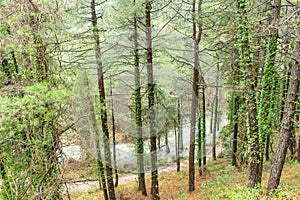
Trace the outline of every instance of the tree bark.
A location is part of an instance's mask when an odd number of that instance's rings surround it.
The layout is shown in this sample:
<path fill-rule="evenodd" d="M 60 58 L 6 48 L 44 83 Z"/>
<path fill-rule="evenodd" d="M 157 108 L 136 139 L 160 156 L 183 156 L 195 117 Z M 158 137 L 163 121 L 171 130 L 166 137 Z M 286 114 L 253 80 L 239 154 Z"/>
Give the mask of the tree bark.
<path fill-rule="evenodd" d="M 134 25 L 133 23 L 134 29 L 133 35 L 134 39 L 134 63 L 135 85 L 135 90 L 134 94 L 135 106 L 135 121 L 137 134 L 136 137 L 137 159 L 138 173 L 138 186 L 139 190 L 141 190 L 143 195 L 147 195 L 145 179 L 144 158 L 144 140 L 142 128 L 143 123 L 142 122 L 142 100 L 141 93 L 140 72 L 139 52 L 138 33 L 138 18 L 136 13 L 134 13 Z M 133 0 L 133 4 L 135 5 L 137 1 Z"/>
<path fill-rule="evenodd" d="M 151 8 L 152 10 L 151 0 L 146 0 L 146 9 L 145 7 L 146 14 L 146 40 L 147 44 L 146 48 L 147 54 L 147 65 L 148 87 L 148 105 L 150 121 L 150 140 L 151 162 L 151 189 L 152 199 L 155 200 L 159 200 L 160 198 L 159 194 L 158 175 L 157 160 L 156 133 L 157 135 L 155 124 L 155 113 L 154 109 L 155 101 L 154 88 L 155 86 L 153 80 L 153 66 L 152 43 L 152 39 L 151 16 Z"/>
<path fill-rule="evenodd" d="M 296 138 L 295 131 L 295 127 L 292 127 L 291 130 L 289 141 L 289 148 L 288 146 L 290 153 L 290 158 L 291 160 L 295 159 L 296 151 Z"/>
<path fill-rule="evenodd" d="M 194 186 L 195 178 L 195 163 L 194 165 L 195 157 L 195 139 L 196 121 L 196 117 L 198 105 L 199 89 L 199 44 L 201 39 L 202 33 L 202 23 L 199 17 L 200 17 L 201 12 L 202 0 L 199 0 L 198 8 L 198 12 L 196 14 L 196 0 L 193 0 L 192 7 L 192 15 L 193 29 L 194 51 L 194 59 L 193 80 L 193 90 L 191 108 L 191 117 L 190 134 L 189 155 L 189 191 L 194 191 L 195 189 L 195 184 Z M 198 17 L 195 16 L 198 15 Z"/>
<path fill-rule="evenodd" d="M 95 54 L 97 65 L 98 85 L 100 102 L 101 106 L 100 114 L 101 120 L 101 125 L 103 133 L 104 151 L 105 156 L 106 171 L 108 188 L 109 198 L 110 200 L 114 200 L 116 199 L 113 180 L 112 166 L 111 155 L 109 140 L 109 130 L 108 126 L 107 109 L 106 103 L 105 88 L 104 84 L 103 67 L 101 56 L 100 41 L 98 25 L 98 18 L 96 12 L 96 5 L 95 0 L 91 0 L 91 18 L 93 30 L 93 34 L 95 45 Z"/>
<path fill-rule="evenodd" d="M 287 98 L 287 103 L 286 101 L 279 135 L 279 139 L 277 149 L 271 171 L 268 183 L 268 192 L 271 192 L 277 188 L 279 184 L 281 175 L 285 160 L 287 149 L 289 144 L 289 140 L 294 123 L 294 119 L 296 104 L 298 101 L 298 97 L 300 73 L 300 68 L 299 64 L 300 56 L 299 51 L 300 53 L 300 28 L 298 28 L 298 40 L 297 45 L 295 48 L 295 62 L 290 68 L 290 75 Z"/>

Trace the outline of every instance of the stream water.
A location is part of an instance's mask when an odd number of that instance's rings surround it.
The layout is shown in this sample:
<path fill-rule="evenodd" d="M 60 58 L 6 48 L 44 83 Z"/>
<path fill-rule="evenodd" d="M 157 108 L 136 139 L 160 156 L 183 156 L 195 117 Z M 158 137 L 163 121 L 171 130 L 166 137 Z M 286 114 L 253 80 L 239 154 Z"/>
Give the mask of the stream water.
<path fill-rule="evenodd" d="M 121 171 L 133 174 L 119 179 L 119 184 L 134 180 L 137 178 L 135 169 L 136 163 L 136 156 L 134 152 L 134 145 L 126 143 L 120 143 L 116 145 L 116 154 L 117 164 L 120 172 Z M 168 163 L 174 162 L 176 157 L 175 146 L 175 136 L 174 132 L 170 131 L 169 136 L 169 145 L 170 151 L 168 154 L 162 138 L 162 148 L 158 150 L 157 157 L 158 155 L 159 172 L 164 171 L 176 171 L 176 165 L 171 165 L 167 167 Z M 67 184 L 70 193 L 71 192 L 89 190 L 89 189 L 98 188 L 98 181 L 84 181 L 82 182 L 71 183 Z M 80 159 L 84 158 L 84 154 L 83 154 L 79 145 L 72 145 L 74 146 L 69 146 L 63 149 L 64 154 L 67 158 Z M 183 127 L 183 142 L 184 150 L 180 154 L 181 157 L 188 157 L 188 153 L 190 129 L 188 121 Z M 211 151 L 212 135 L 208 129 L 207 131 L 206 145 L 206 149 L 207 158 L 211 158 Z M 149 150 L 148 141 L 145 141 L 145 148 L 146 156 L 149 155 Z M 225 124 L 226 125 L 227 121 L 223 121 L 220 125 L 220 129 L 217 132 L 217 137 Z M 146 165 L 146 170 L 149 171 L 150 167 L 150 163 L 145 161 Z M 185 161 L 181 163 L 181 167 L 185 167 L 189 164 Z"/>
<path fill-rule="evenodd" d="M 136 156 L 134 152 L 134 145 L 127 143 L 117 143 L 116 146 L 116 158 L 119 171 L 129 172 L 133 175 L 126 176 L 119 179 L 119 184 L 123 183 L 137 179 L 136 178 L 135 164 L 136 162 Z M 174 162 L 176 157 L 175 146 L 175 136 L 174 132 L 170 131 L 168 139 L 170 151 L 169 154 L 166 150 L 166 147 L 162 141 L 162 148 L 158 150 L 157 156 L 158 156 L 159 171 L 175 171 L 177 166 L 173 165 L 168 166 L 167 167 L 168 163 Z M 71 158 L 76 160 L 80 160 L 84 159 L 85 155 L 84 151 L 80 145 L 70 145 L 62 148 L 64 160 Z M 69 183 L 67 185 L 69 192 L 82 191 L 91 189 L 96 188 L 99 186 L 97 181 L 81 181 L 83 182 Z M 184 150 L 180 154 L 181 157 L 188 157 L 189 138 L 190 132 L 189 123 L 187 122 L 183 127 L 183 142 Z M 207 132 L 206 144 L 207 148 L 207 156 L 209 159 L 211 153 L 211 149 L 212 135 L 208 129 Z M 150 156 L 149 141 L 145 141 L 145 157 Z M 223 121 L 220 125 L 220 129 L 217 133 L 217 137 L 225 124 L 226 125 L 227 121 Z M 150 168 L 150 162 L 145 162 L 145 167 L 148 172 Z M 187 166 L 187 161 L 181 162 L 181 167 Z M 0 180 L 0 187 L 2 184 L 2 180 Z"/>

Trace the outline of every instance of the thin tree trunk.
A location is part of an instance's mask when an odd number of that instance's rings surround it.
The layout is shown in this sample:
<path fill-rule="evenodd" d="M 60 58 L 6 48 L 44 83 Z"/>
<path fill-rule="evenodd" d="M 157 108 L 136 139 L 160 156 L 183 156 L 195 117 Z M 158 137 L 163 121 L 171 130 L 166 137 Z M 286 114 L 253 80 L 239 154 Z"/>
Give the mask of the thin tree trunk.
<path fill-rule="evenodd" d="M 201 113 L 198 118 L 198 142 L 197 140 L 198 146 L 197 156 L 198 158 L 198 171 L 200 176 L 202 176 L 203 172 L 202 174 L 202 147 L 201 149 L 202 145 L 202 122 Z"/>
<path fill-rule="evenodd" d="M 238 117 L 239 101 L 239 97 L 235 92 L 234 95 L 234 105 L 233 122 L 234 120 L 233 129 L 233 135 L 232 146 L 233 144 L 232 151 L 232 165 L 238 168 L 237 159 L 236 155 L 237 156 L 238 138 L 238 122 L 239 118 Z"/>
<path fill-rule="evenodd" d="M 289 79 L 288 77 L 290 76 L 288 68 L 288 65 L 284 65 L 284 69 L 285 73 L 284 78 L 285 76 L 284 81 L 282 87 L 282 99 L 280 109 L 281 107 L 280 118 L 280 122 L 282 121 L 284 109 L 285 103 L 286 101 L 287 91 Z"/>
<path fill-rule="evenodd" d="M 96 61 L 98 66 L 97 70 L 98 74 L 98 83 L 99 95 L 101 107 L 100 115 L 101 117 L 101 122 L 103 134 L 104 149 L 106 169 L 107 181 L 108 186 L 109 198 L 110 200 L 114 200 L 116 199 L 113 180 L 112 166 L 111 155 L 109 140 L 109 131 L 108 124 L 107 111 L 106 100 L 104 82 L 103 69 L 101 57 L 100 41 L 98 25 L 98 18 L 96 12 L 96 5 L 95 0 L 91 0 L 91 18 L 93 30 L 93 34 L 95 45 L 95 51 Z"/>
<path fill-rule="evenodd" d="M 161 148 L 161 137 L 162 133 L 160 130 L 157 134 L 157 146 L 160 151 Z"/>
<path fill-rule="evenodd" d="M 212 144 L 213 142 L 212 146 L 213 144 L 212 154 L 213 160 L 216 160 L 216 138 L 217 128 L 218 112 L 218 95 L 219 91 L 218 91 L 219 75 L 219 65 L 217 65 L 217 72 L 216 89 L 215 99 L 214 112 L 214 118 L 213 122 L 214 120 L 213 133 L 213 139 Z"/>
<path fill-rule="evenodd" d="M 194 51 L 194 62 L 193 83 L 193 90 L 191 108 L 191 116 L 190 135 L 189 156 L 189 191 L 194 191 L 195 189 L 195 163 L 194 165 L 195 157 L 195 139 L 196 121 L 196 117 L 198 105 L 199 89 L 199 44 L 201 39 L 202 33 L 202 24 L 200 19 L 199 17 L 201 16 L 196 17 L 197 14 L 199 15 L 201 14 L 201 10 L 202 0 L 199 0 L 198 8 L 198 12 L 196 13 L 196 0 L 193 0 L 192 7 L 193 29 Z"/>
<path fill-rule="evenodd" d="M 139 190 L 141 190 L 143 195 L 147 195 L 145 179 L 144 158 L 144 140 L 142 128 L 143 123 L 142 122 L 142 100 L 141 93 L 140 72 L 139 60 L 138 35 L 138 24 L 137 15 L 138 14 L 134 13 L 134 61 L 135 83 L 135 92 L 134 96 L 135 100 L 135 119 L 137 135 L 136 139 L 137 155 L 138 176 Z M 137 2 L 134 0 L 133 2 L 134 6 Z"/>
<path fill-rule="evenodd" d="M 100 133 L 97 124 L 97 120 L 95 112 L 94 102 L 92 100 L 92 95 L 90 94 L 88 94 L 88 104 L 90 105 L 90 109 L 91 117 L 90 119 L 92 123 L 92 129 L 91 131 L 95 132 L 95 137 L 96 155 L 97 165 L 99 172 L 99 187 L 102 188 L 104 199 L 107 200 L 109 199 L 108 195 L 107 186 L 105 178 L 105 171 L 103 163 L 102 154 L 101 156 L 100 137 Z M 86 83 L 88 93 L 90 90 L 90 86 L 88 78 L 86 74 L 86 72 L 84 72 L 84 80 Z M 91 135 L 93 135 L 92 132 Z"/>
<path fill-rule="evenodd" d="M 180 135 L 181 129 L 182 120 L 181 113 L 181 105 L 180 98 L 178 98 L 177 115 L 177 128 L 175 125 L 175 139 L 177 142 L 176 148 L 177 150 L 176 154 L 177 166 L 177 172 L 181 171 L 180 170 L 180 155 L 181 133 Z M 177 140 L 176 137 L 176 127 L 178 131 L 177 136 Z"/>
<path fill-rule="evenodd" d="M 183 123 L 182 108 L 182 102 L 180 97 L 178 100 L 178 138 L 179 152 L 182 152 L 184 148 L 183 143 Z"/>
<path fill-rule="evenodd" d="M 166 149 L 166 153 L 170 153 L 170 149 L 168 141 L 168 128 L 169 127 L 165 126 L 165 141 Z"/>
<path fill-rule="evenodd" d="M 267 135 L 266 138 L 266 142 L 265 146 L 266 144 L 265 151 L 265 160 L 268 161 L 270 160 L 269 154 L 270 148 L 270 144 L 271 146 L 270 141 L 270 135 Z"/>
<path fill-rule="evenodd" d="M 97 127 L 97 122 L 94 107 L 92 102 L 90 102 L 91 108 L 91 113 L 93 128 L 95 132 L 95 138 L 97 157 L 97 164 L 99 172 L 100 177 L 99 182 L 100 189 L 102 184 L 102 189 L 104 197 L 105 200 L 106 200 L 110 199 L 108 197 L 107 186 L 105 178 L 105 174 L 102 156 L 101 157 L 100 139 L 100 134 Z"/>
<path fill-rule="evenodd" d="M 213 123 L 214 113 L 214 108 L 215 102 L 215 98 L 214 96 L 213 101 L 211 106 L 210 121 L 210 127 L 209 131 L 210 129 L 210 134 L 213 135 L 213 127 L 214 121 Z"/>
<path fill-rule="evenodd" d="M 110 83 L 111 91 L 110 89 L 111 101 L 111 107 L 112 127 L 112 131 L 113 147 L 113 159 L 115 174 L 115 187 L 118 187 L 118 172 L 117 168 L 116 153 L 116 129 L 115 124 L 114 107 L 113 95 L 113 91 L 111 79 L 110 77 Z"/>
<path fill-rule="evenodd" d="M 202 77 L 202 82 L 201 80 L 202 84 L 202 135 L 203 133 L 202 138 L 202 147 L 203 163 L 203 167 L 205 167 L 206 163 L 206 105 L 205 88 L 205 84 L 204 77 Z"/>
<path fill-rule="evenodd" d="M 176 158 L 177 172 L 181 171 L 180 170 L 180 164 L 179 149 L 179 142 L 178 138 L 179 140 L 179 135 L 177 133 L 177 128 L 178 128 L 176 124 L 176 122 L 174 123 L 175 139 L 175 152 Z"/>
<path fill-rule="evenodd" d="M 294 118 L 296 105 L 298 98 L 299 85 L 300 73 L 300 69 L 299 62 L 300 58 L 299 54 L 300 50 L 300 42 L 298 41 L 297 45 L 295 48 L 295 62 L 290 69 L 291 78 L 289 80 L 289 84 L 287 98 L 284 111 L 279 135 L 279 139 L 277 149 L 271 171 L 268 183 L 268 192 L 271 192 L 278 187 L 283 167 L 285 160 L 287 149 L 289 144 L 289 140 L 294 123 Z M 300 33 L 300 28 L 298 28 L 299 33 L 298 38 L 299 39 Z"/>
<path fill-rule="evenodd" d="M 150 140 L 151 162 L 151 189 L 152 199 L 154 200 L 158 200 L 160 199 L 159 192 L 158 179 L 157 156 L 156 137 L 155 116 L 155 112 L 153 107 L 155 103 L 154 87 L 155 87 L 153 80 L 153 66 L 152 43 L 152 39 L 151 16 L 151 2 L 153 1 L 147 0 L 146 1 L 146 9 L 145 7 L 146 15 L 146 34 L 147 48 L 146 46 L 147 54 L 147 64 L 148 86 L 148 105 L 150 121 Z"/>

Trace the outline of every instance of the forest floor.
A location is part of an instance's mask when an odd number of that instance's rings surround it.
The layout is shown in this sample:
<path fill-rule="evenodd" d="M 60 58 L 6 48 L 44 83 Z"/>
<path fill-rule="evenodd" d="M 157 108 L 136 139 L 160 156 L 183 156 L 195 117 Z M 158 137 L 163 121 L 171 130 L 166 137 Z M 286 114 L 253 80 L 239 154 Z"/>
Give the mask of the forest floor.
<path fill-rule="evenodd" d="M 159 175 L 159 185 L 160 195 L 162 200 L 190 200 L 223 199 L 238 199 L 242 200 L 253 199 L 267 199 L 265 192 L 271 166 L 271 162 L 265 162 L 264 168 L 263 179 L 261 188 L 252 189 L 246 188 L 247 170 L 243 169 L 238 169 L 230 165 L 230 159 L 219 158 L 215 161 L 209 160 L 202 176 L 200 176 L 196 170 L 195 187 L 195 192 L 188 192 L 188 168 L 182 168 L 181 172 L 171 171 L 162 171 Z M 300 200 L 300 164 L 291 161 L 287 161 L 284 168 L 280 184 L 280 186 L 275 194 L 271 195 L 268 199 L 284 199 Z M 117 199 L 124 200 L 151 200 L 151 195 L 144 197 L 137 189 L 137 180 L 129 180 L 121 184 L 116 189 Z M 71 199 L 84 200 L 102 199 L 103 194 L 98 188 L 90 190 L 72 193 L 70 194 Z M 146 180 L 147 190 L 149 194 L 151 182 L 149 177 Z"/>

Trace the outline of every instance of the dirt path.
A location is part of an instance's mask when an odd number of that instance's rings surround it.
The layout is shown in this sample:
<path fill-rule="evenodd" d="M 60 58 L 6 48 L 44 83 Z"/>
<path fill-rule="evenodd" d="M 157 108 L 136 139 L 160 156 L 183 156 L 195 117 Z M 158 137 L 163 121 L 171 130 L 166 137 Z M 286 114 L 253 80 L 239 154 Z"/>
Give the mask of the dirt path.
<path fill-rule="evenodd" d="M 81 181 L 83 182 L 69 183 L 67 185 L 69 192 L 70 193 L 81 191 L 85 191 L 99 188 L 99 182 L 97 181 Z M 177 164 L 175 163 L 171 163 L 167 166 L 159 167 L 158 169 L 159 173 L 164 172 L 169 172 L 176 171 L 177 169 Z M 128 182 L 137 180 L 137 175 L 131 175 L 127 176 L 121 177 L 119 179 L 119 184 L 123 184 Z M 180 164 L 180 168 L 183 169 L 188 167 L 188 160 L 184 159 L 185 160 L 181 160 Z M 219 144 L 216 149 L 217 154 L 218 154 L 223 151 L 222 150 L 221 146 Z M 210 150 L 207 154 L 207 159 L 211 159 L 212 157 L 211 151 Z M 150 177 L 150 172 L 146 172 L 146 177 Z"/>
<path fill-rule="evenodd" d="M 67 183 L 67 188 L 68 186 L 69 193 L 77 192 L 78 191 L 85 191 L 99 188 L 99 182 L 97 181 L 82 181 L 78 182 L 72 183 Z M 177 169 L 177 167 L 176 163 L 171 163 L 169 166 L 165 167 L 159 167 L 158 169 L 159 173 L 163 172 L 167 172 L 176 171 Z M 128 182 L 136 180 L 137 182 L 137 175 L 131 175 L 122 177 L 118 178 L 119 184 L 123 184 Z M 188 160 L 182 160 L 180 164 L 181 169 L 189 167 L 188 166 Z M 151 176 L 150 172 L 147 172 L 146 174 L 146 178 Z"/>

